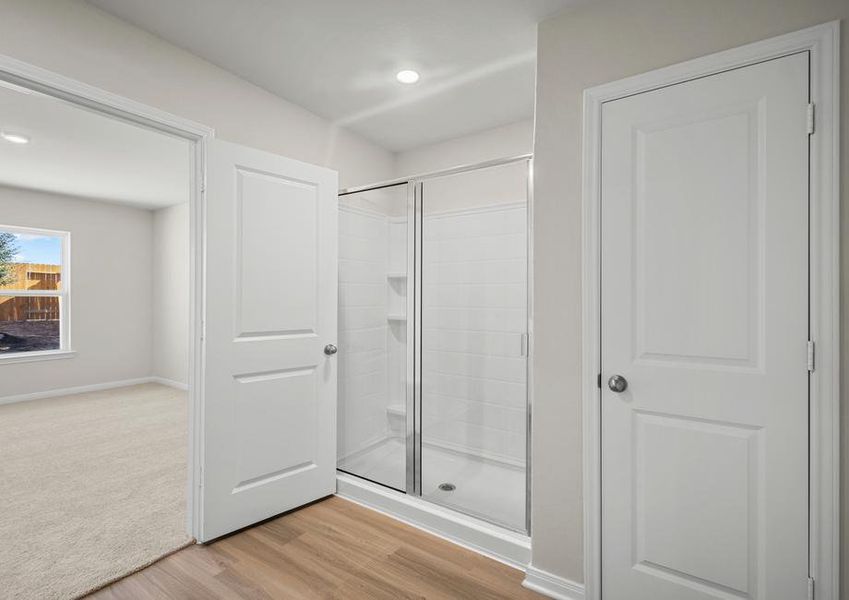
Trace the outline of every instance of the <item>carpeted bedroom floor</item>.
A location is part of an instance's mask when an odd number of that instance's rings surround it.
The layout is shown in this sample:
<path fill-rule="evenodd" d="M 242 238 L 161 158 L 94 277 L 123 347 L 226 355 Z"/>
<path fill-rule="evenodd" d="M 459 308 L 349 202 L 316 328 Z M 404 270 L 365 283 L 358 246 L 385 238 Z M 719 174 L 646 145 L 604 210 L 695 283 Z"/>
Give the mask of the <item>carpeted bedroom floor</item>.
<path fill-rule="evenodd" d="M 187 430 L 187 393 L 153 383 L 0 406 L 0 561 L 0 596 L 10 599 L 47 600 L 75 598 L 142 567 L 192 541 L 186 532 Z"/>

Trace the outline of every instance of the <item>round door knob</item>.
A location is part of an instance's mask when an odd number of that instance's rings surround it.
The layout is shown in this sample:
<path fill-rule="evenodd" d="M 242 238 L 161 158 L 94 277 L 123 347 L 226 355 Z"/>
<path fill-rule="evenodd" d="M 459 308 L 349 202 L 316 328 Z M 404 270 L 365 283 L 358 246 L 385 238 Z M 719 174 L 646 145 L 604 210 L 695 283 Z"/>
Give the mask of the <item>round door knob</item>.
<path fill-rule="evenodd" d="M 332 344 L 327 344 L 324 348 L 324 353 L 329 356 L 336 354 L 338 350 L 336 346 Z"/>
<path fill-rule="evenodd" d="M 622 376 L 617 374 L 610 377 L 608 381 L 608 385 L 609 389 L 615 392 L 620 393 L 625 391 L 628 387 L 628 383 L 626 379 Z"/>

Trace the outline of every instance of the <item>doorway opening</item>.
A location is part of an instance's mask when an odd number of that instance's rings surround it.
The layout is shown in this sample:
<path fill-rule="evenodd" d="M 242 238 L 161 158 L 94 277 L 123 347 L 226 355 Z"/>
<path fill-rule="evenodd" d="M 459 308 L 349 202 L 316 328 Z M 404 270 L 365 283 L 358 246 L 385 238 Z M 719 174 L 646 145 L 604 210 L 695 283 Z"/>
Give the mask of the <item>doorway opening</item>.
<path fill-rule="evenodd" d="M 194 346 L 195 248 L 193 209 L 197 208 L 198 136 L 140 115 L 142 108 L 5 58 L 0 66 L 0 204 L 0 410 L 0 457 L 4 469 L 2 537 L 8 541 L 0 558 L 0 576 L 14 597 L 66 598 L 93 591 L 193 541 L 193 456 Z"/>

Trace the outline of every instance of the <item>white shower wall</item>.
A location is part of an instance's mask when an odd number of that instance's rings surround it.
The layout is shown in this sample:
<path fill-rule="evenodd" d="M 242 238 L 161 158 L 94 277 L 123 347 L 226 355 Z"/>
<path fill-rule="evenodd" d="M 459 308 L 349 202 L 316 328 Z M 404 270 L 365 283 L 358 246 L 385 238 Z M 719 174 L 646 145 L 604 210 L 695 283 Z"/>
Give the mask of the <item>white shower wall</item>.
<path fill-rule="evenodd" d="M 525 201 L 425 214 L 423 224 L 422 444 L 524 468 L 526 452 L 527 207 Z M 406 387 L 407 217 L 384 213 L 380 210 L 344 202 L 340 204 L 339 363 L 340 421 L 338 454 L 343 461 L 384 442 L 405 436 Z"/>
<path fill-rule="evenodd" d="M 388 434 L 394 437 L 404 437 L 406 432 L 407 334 L 407 291 L 408 287 L 407 272 L 407 220 L 405 216 L 394 216 L 387 219 L 388 242 L 387 246 L 389 269 L 387 275 L 387 302 L 389 325 L 387 333 L 388 391 L 387 413 L 388 425 Z"/>
<path fill-rule="evenodd" d="M 406 384 L 406 277 L 407 259 L 406 236 L 407 222 L 405 216 L 393 216 L 374 210 L 341 203 L 339 214 L 339 369 L 340 419 L 338 456 L 343 460 L 391 437 L 403 436 Z"/>
<path fill-rule="evenodd" d="M 387 362 L 387 296 L 386 292 L 388 265 L 387 249 L 388 238 L 387 217 L 379 213 L 340 204 L 339 217 L 339 355 L 338 369 L 340 422 L 345 425 L 338 428 L 338 454 L 340 458 L 347 457 L 384 439 L 387 432 L 388 379 Z"/>
<path fill-rule="evenodd" d="M 427 214 L 423 222 L 423 263 L 422 434 L 424 443 L 524 467 L 526 454 L 527 400 L 526 386 L 527 272 L 527 204 L 523 202 Z"/>

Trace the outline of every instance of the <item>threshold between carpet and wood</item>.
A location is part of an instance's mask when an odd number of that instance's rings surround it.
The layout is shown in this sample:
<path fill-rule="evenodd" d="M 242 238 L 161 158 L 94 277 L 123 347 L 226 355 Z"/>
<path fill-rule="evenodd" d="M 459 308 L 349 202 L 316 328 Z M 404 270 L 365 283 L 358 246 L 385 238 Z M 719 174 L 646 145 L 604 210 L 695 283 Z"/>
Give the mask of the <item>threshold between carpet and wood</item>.
<path fill-rule="evenodd" d="M 447 600 L 534 600 L 544 597 L 521 586 L 523 572 L 344 499 L 333 496 L 206 545 L 194 545 L 179 551 L 93 594 L 89 600 L 179 599 L 208 600 L 393 600 L 410 599 Z"/>
<path fill-rule="evenodd" d="M 187 392 L 153 383 L 17 403 L 0 406 L 0 506 L 0 579 L 3 597 L 12 600 L 57 600 L 78 597 L 145 566 L 193 542 L 186 532 L 187 430 Z"/>

